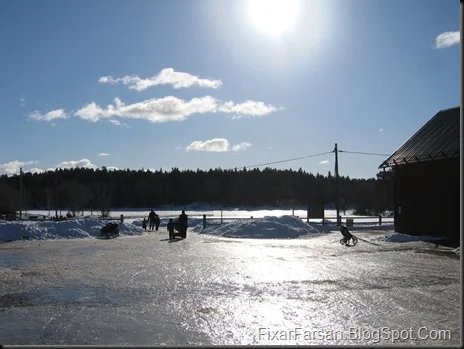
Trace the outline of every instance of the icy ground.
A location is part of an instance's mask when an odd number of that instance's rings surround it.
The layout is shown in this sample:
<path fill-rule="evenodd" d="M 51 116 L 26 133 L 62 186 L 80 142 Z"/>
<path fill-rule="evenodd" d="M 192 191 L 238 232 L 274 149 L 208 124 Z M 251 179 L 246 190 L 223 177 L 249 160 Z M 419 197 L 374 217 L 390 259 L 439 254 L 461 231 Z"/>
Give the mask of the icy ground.
<path fill-rule="evenodd" d="M 404 344 L 460 344 L 460 250 L 421 241 L 391 242 L 397 234 L 376 228 L 353 231 L 360 241 L 354 248 L 340 245 L 340 232 L 314 234 L 295 239 L 240 239 L 189 232 L 186 240 L 168 241 L 164 227 L 158 232 L 109 240 L 89 239 L 16 241 L 0 244 L 0 336 L 2 344 L 117 344 L 121 345 L 250 344 Z"/>

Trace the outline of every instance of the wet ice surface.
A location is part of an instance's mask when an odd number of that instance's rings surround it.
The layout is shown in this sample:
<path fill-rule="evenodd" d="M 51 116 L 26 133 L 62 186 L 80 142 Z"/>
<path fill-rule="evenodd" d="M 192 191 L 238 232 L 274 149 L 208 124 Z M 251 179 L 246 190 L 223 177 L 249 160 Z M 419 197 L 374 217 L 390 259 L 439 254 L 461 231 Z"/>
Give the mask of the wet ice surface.
<path fill-rule="evenodd" d="M 386 232 L 364 231 L 355 233 L 361 240 L 357 246 L 349 248 L 340 245 L 338 232 L 300 239 L 276 240 L 223 238 L 190 232 L 185 240 L 168 242 L 166 232 L 160 231 L 141 236 L 125 237 L 110 240 L 82 239 L 51 241 L 19 241 L 0 244 L 0 336 L 3 344 L 117 344 L 121 345 L 248 344 L 392 344 L 392 336 L 401 335 L 404 340 L 397 339 L 393 344 L 460 344 L 460 257 L 448 249 L 424 242 L 396 243 L 378 240 Z"/>

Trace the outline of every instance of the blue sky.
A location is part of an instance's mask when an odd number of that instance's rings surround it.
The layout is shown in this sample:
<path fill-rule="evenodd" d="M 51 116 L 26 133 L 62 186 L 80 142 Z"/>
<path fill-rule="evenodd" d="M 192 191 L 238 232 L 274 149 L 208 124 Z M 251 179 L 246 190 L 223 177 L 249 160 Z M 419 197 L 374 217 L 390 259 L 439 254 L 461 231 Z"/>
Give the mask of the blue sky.
<path fill-rule="evenodd" d="M 340 150 L 391 154 L 438 111 L 460 105 L 460 3 L 452 0 L 414 0 L 371 1 L 358 0 L 288 1 L 272 0 L 264 5 L 250 1 L 203 0 L 187 1 L 73 1 L 4 1 L 0 3 L 1 83 L 0 173 L 17 174 L 21 165 L 26 172 L 78 166 L 171 170 L 172 166 L 181 169 L 238 168 L 332 151 L 336 142 Z M 373 178 L 385 157 L 340 153 L 339 174 L 356 178 Z M 313 174 L 334 172 L 334 158 L 331 154 L 271 165 L 275 168 L 301 168 Z"/>

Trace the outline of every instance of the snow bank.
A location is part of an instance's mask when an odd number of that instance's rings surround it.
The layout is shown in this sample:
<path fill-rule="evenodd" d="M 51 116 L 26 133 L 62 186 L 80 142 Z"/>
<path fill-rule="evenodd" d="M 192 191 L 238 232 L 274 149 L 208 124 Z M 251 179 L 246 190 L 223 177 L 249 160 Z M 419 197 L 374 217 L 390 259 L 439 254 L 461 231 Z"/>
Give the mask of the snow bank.
<path fill-rule="evenodd" d="M 406 242 L 413 242 L 417 241 L 432 242 L 446 240 L 446 238 L 442 237 L 436 237 L 423 235 L 421 236 L 417 236 L 409 235 L 401 233 L 393 233 L 384 236 L 378 237 L 376 240 L 380 241 L 395 242 L 401 243 Z"/>
<path fill-rule="evenodd" d="M 316 229 L 313 225 L 305 223 L 297 217 L 288 215 L 279 217 L 269 217 L 241 220 L 237 220 L 219 225 L 208 225 L 204 230 L 202 224 L 196 225 L 193 229 L 194 232 L 205 234 L 217 235 L 226 237 L 243 238 L 254 238 L 275 239 L 296 238 L 303 236 L 314 234 L 321 234 L 320 230 Z"/>
<path fill-rule="evenodd" d="M 57 221 L 59 222 L 47 221 L 22 221 L 14 222 L 0 221 L 0 241 L 9 241 L 25 239 L 36 239 L 40 240 L 55 239 L 93 238 L 100 236 L 100 229 L 109 222 L 93 219 L 76 219 L 78 220 Z M 120 223 L 119 227 L 120 235 L 143 235 L 142 229 L 130 223 Z"/>

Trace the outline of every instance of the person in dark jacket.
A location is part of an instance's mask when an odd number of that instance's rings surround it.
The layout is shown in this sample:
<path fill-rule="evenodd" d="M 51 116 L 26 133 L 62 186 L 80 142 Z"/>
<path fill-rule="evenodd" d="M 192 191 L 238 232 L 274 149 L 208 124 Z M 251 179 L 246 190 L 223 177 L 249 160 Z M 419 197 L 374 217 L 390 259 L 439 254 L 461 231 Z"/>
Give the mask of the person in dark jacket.
<path fill-rule="evenodd" d="M 145 230 L 147 229 L 147 221 L 145 217 L 142 222 L 142 229 Z"/>
<path fill-rule="evenodd" d="M 175 237 L 174 232 L 174 223 L 172 219 L 173 218 L 170 218 L 168 223 L 167 225 L 167 229 L 169 234 L 169 238 L 172 239 Z"/>
<path fill-rule="evenodd" d="M 186 236 L 186 232 L 188 227 L 188 216 L 186 215 L 184 210 L 182 210 L 182 212 L 178 219 L 178 222 L 181 228 L 181 233 L 183 238 L 187 237 Z"/>
<path fill-rule="evenodd" d="M 160 220 L 159 216 L 155 213 L 155 220 L 154 218 L 155 228 L 157 232 L 160 224 Z"/>
<path fill-rule="evenodd" d="M 349 240 L 353 238 L 353 236 L 352 235 L 344 225 L 341 225 L 340 227 L 340 231 L 346 241 L 349 242 Z"/>
<path fill-rule="evenodd" d="M 155 220 L 156 214 L 153 209 L 152 209 L 149 214 L 148 218 L 149 222 L 149 228 L 150 230 L 154 230 L 155 224 Z"/>

